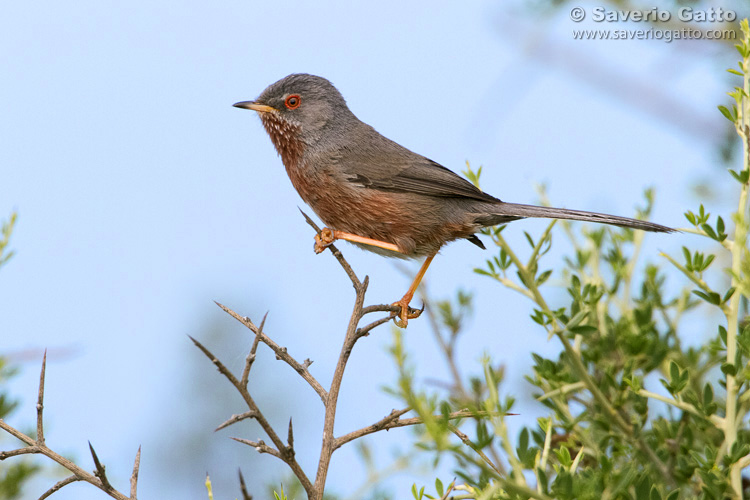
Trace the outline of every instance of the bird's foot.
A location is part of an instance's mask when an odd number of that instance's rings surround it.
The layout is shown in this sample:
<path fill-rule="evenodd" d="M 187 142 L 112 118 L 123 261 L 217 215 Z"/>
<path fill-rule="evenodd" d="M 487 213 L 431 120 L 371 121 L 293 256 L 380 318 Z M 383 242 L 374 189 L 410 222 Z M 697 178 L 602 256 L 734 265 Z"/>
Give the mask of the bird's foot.
<path fill-rule="evenodd" d="M 335 241 L 340 239 L 358 244 L 362 244 L 375 247 L 381 248 L 395 252 L 403 253 L 396 244 L 386 242 L 338 230 L 333 230 L 326 227 L 321 230 L 319 234 L 316 234 L 315 239 L 314 251 L 318 254 L 322 252 Z"/>
<path fill-rule="evenodd" d="M 334 231 L 326 227 L 322 229 L 319 233 L 315 235 L 315 239 L 314 250 L 316 254 L 320 254 L 337 239 L 334 233 Z"/>
<path fill-rule="evenodd" d="M 391 305 L 400 307 L 399 313 L 393 317 L 393 320 L 396 325 L 401 328 L 406 328 L 408 324 L 408 320 L 417 318 L 421 315 L 425 308 L 424 303 L 421 309 L 411 308 L 409 304 L 411 297 L 407 295 L 399 301 Z"/>

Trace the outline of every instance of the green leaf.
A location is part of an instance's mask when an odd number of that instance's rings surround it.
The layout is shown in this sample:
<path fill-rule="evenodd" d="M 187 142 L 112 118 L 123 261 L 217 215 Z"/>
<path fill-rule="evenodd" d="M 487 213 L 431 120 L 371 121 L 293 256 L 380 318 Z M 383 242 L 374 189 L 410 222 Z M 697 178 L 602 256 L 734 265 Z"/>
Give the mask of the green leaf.
<path fill-rule="evenodd" d="M 721 371 L 726 375 L 728 375 L 735 376 L 737 372 L 737 368 L 732 363 L 724 362 L 721 366 Z"/>
<path fill-rule="evenodd" d="M 726 71 L 732 74 L 740 76 L 744 76 L 743 73 L 739 72 L 740 71 L 735 70 L 732 68 L 728 69 Z"/>
<path fill-rule="evenodd" d="M 682 248 L 683 254 L 685 258 L 686 263 L 686 267 L 689 271 L 693 271 L 692 266 L 692 256 L 689 249 L 687 247 L 683 246 Z"/>
<path fill-rule="evenodd" d="M 695 214 L 691 211 L 688 211 L 684 213 L 684 215 L 689 222 L 694 225 L 696 225 L 696 218 Z"/>
<path fill-rule="evenodd" d="M 707 269 L 714 260 L 715 258 L 715 254 L 711 254 L 706 257 L 704 261 L 698 270 L 699 271 L 701 272 Z"/>
<path fill-rule="evenodd" d="M 544 326 L 549 322 L 549 318 L 540 310 L 538 309 L 534 309 L 534 313 L 530 316 L 534 322 L 542 326 Z"/>
<path fill-rule="evenodd" d="M 700 297 L 706 301 L 714 305 L 719 305 L 721 302 L 721 298 L 719 294 L 715 292 L 711 292 L 708 294 L 698 290 L 693 290 L 692 293 Z"/>
<path fill-rule="evenodd" d="M 529 436 L 528 429 L 524 428 L 521 432 L 519 439 L 518 449 L 523 450 L 529 449 L 528 448 L 529 440 Z"/>
<path fill-rule="evenodd" d="M 567 328 L 572 331 L 572 329 L 577 327 L 588 315 L 588 311 L 580 311 L 575 314 L 567 323 Z"/>
<path fill-rule="evenodd" d="M 732 169 L 728 169 L 729 173 L 739 182 L 742 183 L 742 181 L 739 173 L 736 171 Z"/>
<path fill-rule="evenodd" d="M 680 378 L 680 376 L 681 372 L 679 367 L 675 361 L 671 361 L 669 367 L 670 376 L 672 383 Z"/>
<path fill-rule="evenodd" d="M 707 383 L 706 383 L 704 387 L 703 396 L 703 405 L 706 406 L 710 405 L 713 401 L 714 397 L 714 393 L 711 384 Z"/>
<path fill-rule="evenodd" d="M 660 493 L 655 485 L 653 485 L 650 492 L 650 500 L 662 500 L 662 498 L 661 493 Z"/>
<path fill-rule="evenodd" d="M 539 482 L 542 488 L 542 492 L 547 492 L 549 487 L 548 484 L 548 478 L 546 473 L 541 467 L 537 467 L 536 471 Z"/>
<path fill-rule="evenodd" d="M 546 282 L 552 273 L 552 269 L 545 271 L 539 275 L 536 279 L 536 285 L 539 286 Z"/>
<path fill-rule="evenodd" d="M 576 289 L 580 289 L 581 285 L 580 278 L 575 274 L 571 276 L 571 280 L 572 286 Z"/>
<path fill-rule="evenodd" d="M 579 325 L 568 329 L 573 333 L 585 335 L 597 332 L 598 330 L 597 326 L 587 325 Z"/>
<path fill-rule="evenodd" d="M 731 113 L 725 106 L 719 105 L 718 108 L 721 113 L 730 121 L 734 123 L 735 122 L 734 118 Z"/>
<path fill-rule="evenodd" d="M 569 451 L 566 446 L 562 446 L 557 450 L 555 452 L 561 465 L 566 468 L 570 468 L 572 463 L 572 459 Z"/>
<path fill-rule="evenodd" d="M 706 234 L 707 235 L 711 238 L 715 240 L 719 240 L 718 236 L 717 235 L 712 227 L 706 223 L 702 224 L 701 223 L 701 227 Z"/>
<path fill-rule="evenodd" d="M 536 247 L 535 246 L 535 244 L 531 236 L 528 232 L 524 231 L 524 235 L 525 235 L 527 241 L 531 247 L 532 248 Z"/>
<path fill-rule="evenodd" d="M 435 483 L 436 490 L 438 497 L 443 497 L 444 491 L 443 485 L 442 481 L 438 478 L 436 478 Z"/>

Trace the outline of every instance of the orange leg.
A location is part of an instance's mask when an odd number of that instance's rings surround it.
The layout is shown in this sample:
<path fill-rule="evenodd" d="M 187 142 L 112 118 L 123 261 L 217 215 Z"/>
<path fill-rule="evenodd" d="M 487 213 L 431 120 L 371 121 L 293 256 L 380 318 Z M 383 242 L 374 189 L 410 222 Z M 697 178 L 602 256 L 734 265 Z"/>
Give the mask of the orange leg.
<path fill-rule="evenodd" d="M 400 306 L 401 310 L 398 316 L 394 318 L 394 323 L 401 328 L 406 328 L 408 323 L 408 319 L 413 319 L 419 317 L 422 311 L 410 309 L 409 304 L 413 297 L 428 268 L 436 254 L 434 254 L 426 258 L 426 259 L 416 276 L 410 287 L 404 296 L 397 302 L 392 305 Z"/>
<path fill-rule="evenodd" d="M 338 239 L 369 245 L 401 253 L 400 252 L 399 248 L 394 244 L 389 243 L 356 235 L 338 230 L 332 230 L 328 228 L 323 228 L 320 234 L 315 236 L 315 242 L 314 249 L 316 253 L 320 253 L 324 251 L 324 249 Z"/>

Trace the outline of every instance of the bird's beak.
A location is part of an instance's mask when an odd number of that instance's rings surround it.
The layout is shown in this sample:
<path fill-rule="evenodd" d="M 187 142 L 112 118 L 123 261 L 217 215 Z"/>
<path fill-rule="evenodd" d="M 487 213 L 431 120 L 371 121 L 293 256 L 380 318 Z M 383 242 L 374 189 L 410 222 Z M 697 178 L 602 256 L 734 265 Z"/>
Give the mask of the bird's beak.
<path fill-rule="evenodd" d="M 277 111 L 275 108 L 262 104 L 257 103 L 253 101 L 241 101 L 243 102 L 238 102 L 233 105 L 234 107 L 252 110 L 259 112 L 273 112 Z"/>

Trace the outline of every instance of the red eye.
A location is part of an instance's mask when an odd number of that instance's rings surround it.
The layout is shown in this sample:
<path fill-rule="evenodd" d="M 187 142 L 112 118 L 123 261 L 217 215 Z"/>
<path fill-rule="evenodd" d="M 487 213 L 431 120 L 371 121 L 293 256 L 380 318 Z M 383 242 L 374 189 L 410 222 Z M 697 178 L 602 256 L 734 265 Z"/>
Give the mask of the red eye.
<path fill-rule="evenodd" d="M 287 97 L 285 101 L 285 105 L 289 110 L 295 109 L 300 106 L 301 100 L 301 99 L 299 95 L 294 94 Z"/>

